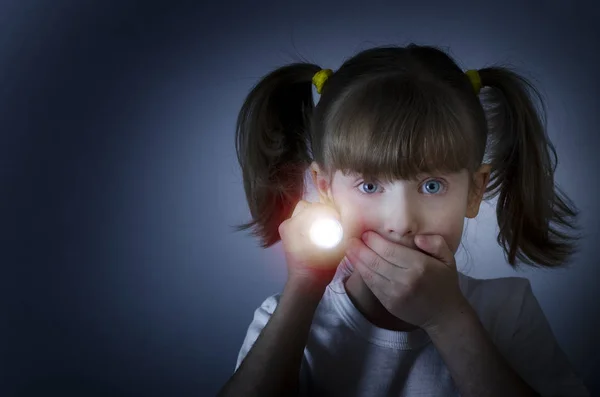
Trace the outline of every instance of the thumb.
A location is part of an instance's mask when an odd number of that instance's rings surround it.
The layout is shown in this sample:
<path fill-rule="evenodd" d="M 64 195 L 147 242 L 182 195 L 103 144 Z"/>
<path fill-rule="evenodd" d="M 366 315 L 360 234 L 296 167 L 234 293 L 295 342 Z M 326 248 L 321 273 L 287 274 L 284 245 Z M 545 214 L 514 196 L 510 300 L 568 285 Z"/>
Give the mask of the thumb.
<path fill-rule="evenodd" d="M 454 256 L 443 237 L 439 235 L 417 235 L 414 240 L 417 247 L 440 261 L 448 266 L 455 268 L 456 264 Z"/>

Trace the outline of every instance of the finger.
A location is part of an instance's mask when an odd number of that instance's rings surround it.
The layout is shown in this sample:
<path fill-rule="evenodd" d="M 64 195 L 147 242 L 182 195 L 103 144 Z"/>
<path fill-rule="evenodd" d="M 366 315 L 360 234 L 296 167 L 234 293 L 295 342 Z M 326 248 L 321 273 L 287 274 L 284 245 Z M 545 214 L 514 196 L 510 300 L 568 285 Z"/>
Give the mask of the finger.
<path fill-rule="evenodd" d="M 410 266 L 411 263 L 418 263 L 418 255 L 416 251 L 402 245 L 393 243 L 385 239 L 376 233 L 367 231 L 362 236 L 362 240 L 364 244 L 382 258 L 394 266 L 407 270 Z"/>
<path fill-rule="evenodd" d="M 352 238 L 348 244 L 346 252 L 347 257 L 353 265 L 360 265 L 365 268 L 368 272 L 373 273 L 372 277 L 378 277 L 384 279 L 390 283 L 394 276 L 394 265 L 388 262 L 372 250 L 358 239 Z"/>
<path fill-rule="evenodd" d="M 439 235 L 420 235 L 415 237 L 415 243 L 419 248 L 448 266 L 455 267 L 456 265 L 454 255 L 443 237 Z"/>
<path fill-rule="evenodd" d="M 367 286 L 380 301 L 380 302 L 384 302 L 386 300 L 385 296 L 386 296 L 385 292 L 389 288 L 391 283 L 389 279 L 374 271 L 368 266 L 360 262 L 355 263 L 355 268 L 359 273 L 364 282 Z"/>

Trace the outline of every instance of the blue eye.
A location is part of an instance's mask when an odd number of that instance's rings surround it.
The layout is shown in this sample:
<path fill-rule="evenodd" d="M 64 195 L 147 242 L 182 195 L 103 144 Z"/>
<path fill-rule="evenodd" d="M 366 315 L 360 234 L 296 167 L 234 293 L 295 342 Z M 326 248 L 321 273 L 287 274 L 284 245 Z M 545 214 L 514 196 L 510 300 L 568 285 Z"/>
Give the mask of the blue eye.
<path fill-rule="evenodd" d="M 377 192 L 378 188 L 378 186 L 376 183 L 368 182 L 362 182 L 358 185 L 361 186 L 359 187 L 366 186 L 370 187 L 370 189 L 365 189 L 368 190 L 364 192 L 367 194 L 371 194 Z"/>
<path fill-rule="evenodd" d="M 430 180 L 426 182 L 424 186 L 428 194 L 435 194 L 439 192 L 443 187 L 443 186 L 440 181 L 434 180 Z"/>

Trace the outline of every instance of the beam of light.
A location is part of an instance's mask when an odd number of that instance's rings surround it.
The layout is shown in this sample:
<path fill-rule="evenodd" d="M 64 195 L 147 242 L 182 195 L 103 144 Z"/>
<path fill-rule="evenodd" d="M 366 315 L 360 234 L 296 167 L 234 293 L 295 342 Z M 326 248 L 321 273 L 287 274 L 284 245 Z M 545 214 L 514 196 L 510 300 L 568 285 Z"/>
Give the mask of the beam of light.
<path fill-rule="evenodd" d="M 312 225 L 309 234 L 311 241 L 320 248 L 330 249 L 338 245 L 342 239 L 343 235 L 343 230 L 341 224 L 336 220 L 332 218 L 323 218 L 315 221 Z"/>

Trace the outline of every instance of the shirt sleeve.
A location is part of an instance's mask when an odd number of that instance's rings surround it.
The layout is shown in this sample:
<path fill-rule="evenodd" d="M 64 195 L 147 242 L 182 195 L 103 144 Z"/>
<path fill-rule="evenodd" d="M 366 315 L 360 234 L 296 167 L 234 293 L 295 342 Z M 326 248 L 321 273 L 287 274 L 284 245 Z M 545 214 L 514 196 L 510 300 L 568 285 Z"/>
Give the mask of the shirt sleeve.
<path fill-rule="evenodd" d="M 249 326 L 244 340 L 240 350 L 238 356 L 234 372 L 238 369 L 244 359 L 256 341 L 262 330 L 266 325 L 276 308 L 279 300 L 279 295 L 275 295 L 269 297 L 262 303 L 260 307 L 255 310 L 253 319 Z"/>
<path fill-rule="evenodd" d="M 515 300 L 521 304 L 512 310 L 514 325 L 505 337 L 503 352 L 504 356 L 512 367 L 521 377 L 527 383 L 538 393 L 544 397 L 589 397 L 590 395 L 583 382 L 575 373 L 568 358 L 559 345 L 538 301 L 534 296 L 529 279 L 519 278 L 518 288 L 516 292 L 521 298 Z"/>
<path fill-rule="evenodd" d="M 238 370 L 239 367 L 256 341 L 277 307 L 281 293 L 268 298 L 262 303 L 260 307 L 255 310 L 253 319 L 248 329 L 244 340 L 240 350 L 238 356 L 234 372 Z M 299 397 L 304 397 L 308 396 L 307 381 L 308 383 L 308 366 L 305 355 L 303 355 L 299 377 Z"/>

